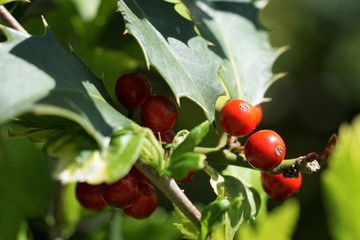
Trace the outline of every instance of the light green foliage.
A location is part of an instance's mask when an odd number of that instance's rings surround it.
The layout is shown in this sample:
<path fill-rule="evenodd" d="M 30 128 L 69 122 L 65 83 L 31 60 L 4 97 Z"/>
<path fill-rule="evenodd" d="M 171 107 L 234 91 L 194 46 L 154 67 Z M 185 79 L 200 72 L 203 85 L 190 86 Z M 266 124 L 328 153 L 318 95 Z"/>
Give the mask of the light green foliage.
<path fill-rule="evenodd" d="M 180 231 L 185 239 L 197 240 L 199 238 L 200 232 L 185 215 L 175 206 L 174 205 L 174 209 L 173 214 L 177 220 L 174 224 L 176 228 Z"/>
<path fill-rule="evenodd" d="M 236 232 L 240 225 L 245 221 L 254 220 L 258 212 L 260 205 L 260 197 L 256 190 L 249 186 L 247 184 L 232 176 L 226 175 L 221 175 L 213 170 L 211 174 L 211 178 L 210 183 L 218 197 L 216 198 L 219 200 L 225 200 L 229 201 L 229 207 L 226 212 L 219 217 L 217 221 L 211 220 L 215 223 L 221 223 L 218 225 L 214 224 L 215 229 L 217 234 L 223 233 L 223 239 L 233 239 Z M 210 229 L 207 229 L 208 233 L 212 231 L 211 227 Z M 214 205 L 217 210 L 219 205 Z"/>
<path fill-rule="evenodd" d="M 208 121 L 206 121 L 192 129 L 191 131 L 184 130 L 178 132 L 174 139 L 174 143 L 172 145 L 170 149 L 169 160 L 168 165 L 165 170 L 166 174 L 176 179 L 181 179 L 187 176 L 188 171 L 195 170 L 199 170 L 203 168 L 206 157 L 204 154 L 198 153 L 193 152 L 194 148 L 199 145 L 209 131 L 210 125 Z"/>
<path fill-rule="evenodd" d="M 278 240 L 292 240 L 292 235 L 296 227 L 297 222 L 299 215 L 300 208 L 299 203 L 295 200 L 287 200 L 286 202 L 274 209 L 269 213 L 267 217 L 255 222 L 255 227 L 249 224 L 245 224 L 240 227 L 235 239 L 240 240 L 248 239 L 255 240 L 266 240 L 270 238 Z"/>
<path fill-rule="evenodd" d="M 343 240 L 350 239 L 356 239 L 360 238 L 360 230 L 358 226 L 360 219 L 360 208 L 359 204 L 360 198 L 360 193 L 358 188 L 360 183 L 359 177 L 360 167 L 359 157 L 360 153 L 360 117 L 358 116 L 353 121 L 351 125 L 343 123 L 339 130 L 339 141 L 337 146 L 329 159 L 328 167 L 322 175 L 323 197 L 324 202 L 326 206 L 331 233 L 334 238 Z"/>

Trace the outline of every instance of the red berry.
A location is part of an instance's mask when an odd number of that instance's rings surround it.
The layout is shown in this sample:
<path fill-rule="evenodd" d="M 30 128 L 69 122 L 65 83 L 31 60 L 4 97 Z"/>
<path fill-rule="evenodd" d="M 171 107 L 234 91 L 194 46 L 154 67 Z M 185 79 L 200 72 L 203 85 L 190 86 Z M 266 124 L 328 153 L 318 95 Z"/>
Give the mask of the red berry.
<path fill-rule="evenodd" d="M 230 101 L 226 103 L 220 112 L 220 123 L 222 127 L 225 132 L 232 136 L 239 137 L 247 135 L 251 133 L 255 129 L 256 125 L 257 117 L 257 113 L 254 107 L 249 103 L 243 100 L 236 99 Z"/>
<path fill-rule="evenodd" d="M 132 205 L 124 209 L 124 212 L 128 215 L 136 219 L 143 219 L 149 217 L 155 210 L 158 204 L 158 196 L 156 190 L 152 184 L 149 184 L 144 182 L 140 182 L 138 183 L 139 187 L 139 193 Z"/>
<path fill-rule="evenodd" d="M 188 171 L 187 176 L 184 178 L 178 180 L 174 180 L 176 181 L 176 183 L 180 184 L 189 182 L 192 178 L 193 176 L 196 172 L 197 171 L 190 171 L 192 170 Z"/>
<path fill-rule="evenodd" d="M 131 175 L 135 178 L 137 182 L 144 182 L 152 184 L 151 180 L 148 178 L 134 166 L 133 166 L 130 172 Z"/>
<path fill-rule="evenodd" d="M 285 144 L 282 138 L 275 132 L 271 130 L 260 130 L 251 135 L 246 142 L 244 148 L 245 156 L 249 163 L 251 165 L 255 168 L 260 170 L 267 171 L 279 165 L 285 156 L 286 150 Z"/>
<path fill-rule="evenodd" d="M 259 104 L 260 105 L 256 105 L 255 108 L 257 114 L 256 114 L 257 116 L 256 121 L 256 125 L 257 127 L 260 123 L 262 119 L 263 114 L 261 105 Z"/>
<path fill-rule="evenodd" d="M 300 171 L 299 174 L 297 178 L 285 178 L 284 179 L 283 174 L 271 175 L 265 172 L 261 173 L 261 183 L 264 190 L 270 197 L 274 199 L 279 201 L 283 201 L 291 197 L 296 194 L 299 190 L 301 186 L 302 182 L 302 175 Z"/>
<path fill-rule="evenodd" d="M 115 87 L 115 93 L 118 100 L 126 109 L 131 110 L 135 110 L 139 108 L 143 103 L 151 94 L 151 88 L 150 83 L 147 78 L 140 74 L 134 73 L 128 73 L 121 76 L 117 81 Z"/>
<path fill-rule="evenodd" d="M 115 182 L 111 184 L 105 184 L 105 182 L 102 186 L 102 197 L 105 203 L 110 206 L 114 208 L 118 208 L 122 209 L 127 207 L 131 205 L 136 198 L 138 193 L 138 184 L 136 180 L 132 175 L 129 174 Z"/>
<path fill-rule="evenodd" d="M 150 128 L 154 132 L 165 132 L 171 130 L 175 124 L 177 120 L 178 116 L 178 110 L 176 105 L 174 101 L 170 98 L 164 95 L 155 95 L 149 97 L 143 104 L 141 108 L 141 118 L 143 125 Z"/>
<path fill-rule="evenodd" d="M 76 197 L 79 203 L 85 208 L 92 210 L 99 211 L 103 209 L 106 206 L 101 196 L 101 184 L 96 185 L 92 185 L 85 182 L 79 182 L 76 184 L 75 193 Z"/>

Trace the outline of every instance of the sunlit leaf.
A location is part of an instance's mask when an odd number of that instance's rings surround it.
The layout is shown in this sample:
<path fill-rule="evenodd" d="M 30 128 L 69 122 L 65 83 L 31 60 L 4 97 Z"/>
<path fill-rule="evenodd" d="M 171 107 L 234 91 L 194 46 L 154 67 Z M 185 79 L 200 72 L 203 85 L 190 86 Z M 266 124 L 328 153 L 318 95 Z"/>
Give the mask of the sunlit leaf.
<path fill-rule="evenodd" d="M 360 143 L 360 117 L 356 117 L 353 121 L 351 125 L 345 123 L 340 127 L 339 132 L 338 144 L 333 152 L 330 156 L 328 162 L 328 167 L 322 175 L 322 184 L 324 192 L 323 200 L 327 210 L 326 212 L 330 226 L 330 231 L 334 239 L 355 239 L 360 238 L 360 230 L 357 224 L 360 219 L 360 206 L 357 204 L 360 200 L 360 195 L 358 188 L 360 181 L 358 174 L 360 170 L 360 166 L 359 157 L 360 151 L 359 147 Z"/>

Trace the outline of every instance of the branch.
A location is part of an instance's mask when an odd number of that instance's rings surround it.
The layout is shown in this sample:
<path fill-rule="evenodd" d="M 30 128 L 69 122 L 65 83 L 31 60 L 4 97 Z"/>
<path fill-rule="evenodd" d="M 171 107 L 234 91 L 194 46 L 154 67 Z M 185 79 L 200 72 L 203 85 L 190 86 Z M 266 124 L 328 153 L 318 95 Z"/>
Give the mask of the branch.
<path fill-rule="evenodd" d="M 152 168 L 147 165 L 141 161 L 136 161 L 135 165 L 138 169 L 140 171 L 147 177 L 163 192 L 165 196 L 175 204 L 193 224 L 196 228 L 200 229 L 201 225 L 201 214 L 198 210 L 187 197 L 184 193 L 179 187 L 176 183 L 174 179 L 169 178 L 165 176 L 163 177 L 158 175 L 158 173 Z"/>
<path fill-rule="evenodd" d="M 27 32 L 22 26 L 11 14 L 3 5 L 0 5 L 0 21 L 1 21 L 7 25 L 7 26 L 24 33 L 28 33 Z"/>

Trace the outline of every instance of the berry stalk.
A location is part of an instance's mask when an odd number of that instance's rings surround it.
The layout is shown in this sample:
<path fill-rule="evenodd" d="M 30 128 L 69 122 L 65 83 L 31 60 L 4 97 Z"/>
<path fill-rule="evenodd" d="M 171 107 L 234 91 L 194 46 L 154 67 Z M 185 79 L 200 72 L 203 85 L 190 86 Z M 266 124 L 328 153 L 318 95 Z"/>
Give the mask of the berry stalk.
<path fill-rule="evenodd" d="M 179 187 L 176 183 L 174 179 L 169 178 L 165 176 L 160 176 L 153 168 L 140 161 L 136 161 L 135 165 L 139 171 L 140 171 L 153 182 L 153 184 L 159 188 L 169 200 L 179 208 L 184 214 L 194 225 L 196 227 L 200 230 L 201 224 L 201 214 L 198 210 L 187 197 L 184 193 Z"/>

